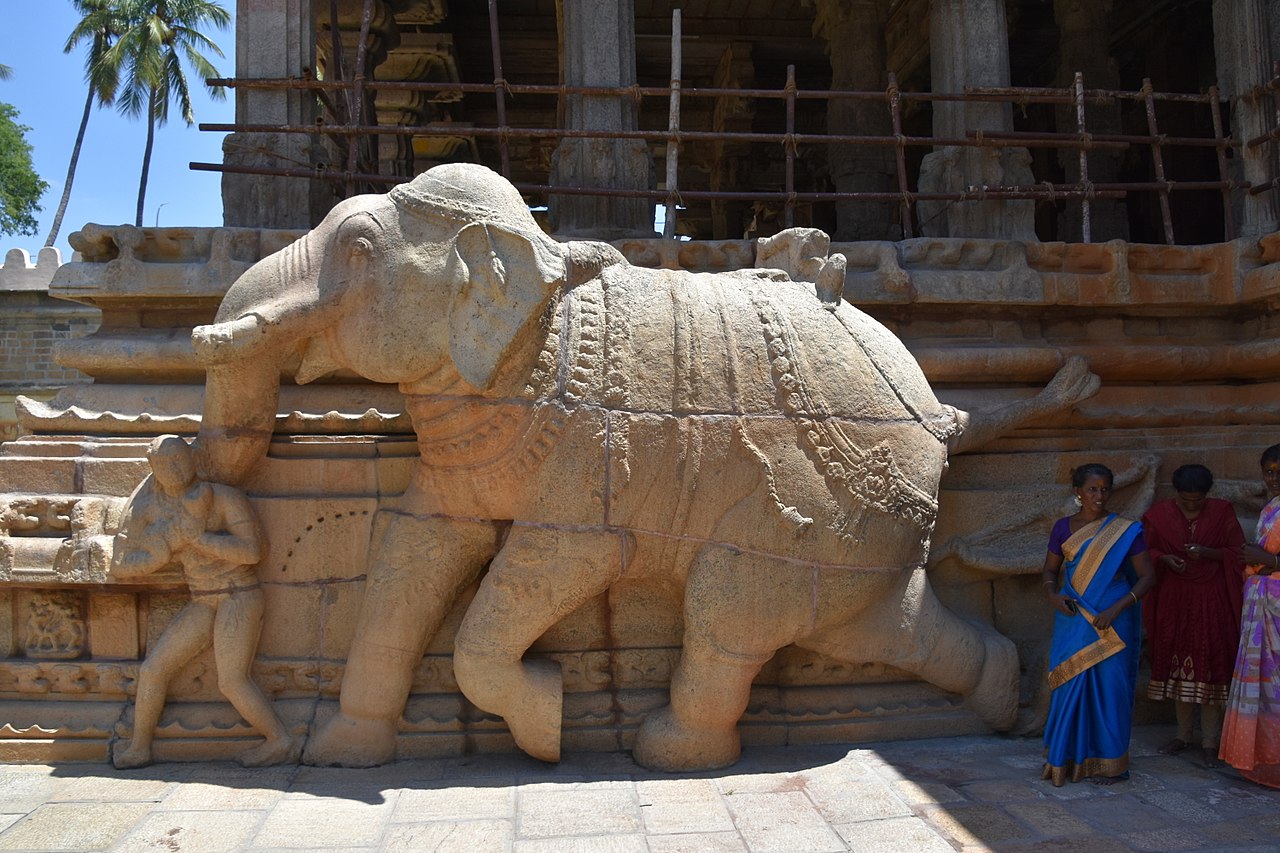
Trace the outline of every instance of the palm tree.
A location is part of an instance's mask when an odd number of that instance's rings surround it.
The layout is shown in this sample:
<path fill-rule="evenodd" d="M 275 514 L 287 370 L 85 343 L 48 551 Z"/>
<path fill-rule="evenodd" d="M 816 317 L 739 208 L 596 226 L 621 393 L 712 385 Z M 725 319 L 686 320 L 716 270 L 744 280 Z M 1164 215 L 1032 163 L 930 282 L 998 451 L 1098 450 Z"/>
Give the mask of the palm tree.
<path fill-rule="evenodd" d="M 7 80 L 11 78 L 12 74 L 12 69 L 8 66 L 0 63 L 0 80 Z"/>
<path fill-rule="evenodd" d="M 135 225 L 142 226 L 146 188 L 156 126 L 167 123 L 171 100 L 176 102 L 187 125 L 194 124 L 189 85 L 183 66 L 184 60 L 201 79 L 218 76 L 218 71 L 201 51 L 209 51 L 220 57 L 224 56 L 219 46 L 198 30 L 208 24 L 222 30 L 230 23 L 230 13 L 214 0 L 116 0 L 130 24 L 104 59 L 117 69 L 127 71 L 128 78 L 118 98 L 119 109 L 128 116 L 147 115 L 147 134 L 137 204 Z M 214 87 L 210 91 L 215 100 L 225 97 L 224 90 Z"/>
<path fill-rule="evenodd" d="M 72 4 L 83 17 L 70 34 L 64 47 L 64 53 L 69 53 L 84 41 L 90 42 L 85 64 L 85 78 L 88 85 L 88 93 L 70 161 L 61 199 L 45 242 L 45 246 L 52 246 L 56 240 L 66 211 L 89 118 L 95 99 L 103 106 L 111 104 L 114 99 L 118 80 L 117 70 L 102 61 L 114 39 L 124 27 L 116 3 L 111 0 L 72 0 Z"/>

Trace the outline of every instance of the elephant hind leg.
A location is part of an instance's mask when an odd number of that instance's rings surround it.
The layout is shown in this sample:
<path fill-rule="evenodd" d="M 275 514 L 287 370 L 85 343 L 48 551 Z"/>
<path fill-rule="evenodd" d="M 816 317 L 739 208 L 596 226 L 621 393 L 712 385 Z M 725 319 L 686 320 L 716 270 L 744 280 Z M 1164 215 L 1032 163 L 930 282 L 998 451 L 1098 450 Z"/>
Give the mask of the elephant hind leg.
<path fill-rule="evenodd" d="M 632 756 L 643 767 L 673 771 L 716 769 L 736 762 L 742 746 L 737 725 L 748 704 L 753 679 L 776 652 L 811 627 L 814 571 L 806 567 L 781 564 L 776 559 L 733 552 L 719 546 L 709 546 L 700 553 L 691 569 L 685 602 L 685 629 L 682 654 L 671 681 L 669 705 L 648 715 L 637 735 Z"/>
<path fill-rule="evenodd" d="M 945 607 L 937 597 L 922 567 L 904 574 L 877 605 L 866 607 L 856 618 L 845 620 L 799 644 L 839 660 L 881 662 L 912 673 L 945 690 L 965 696 L 968 706 L 993 729 L 1004 731 L 1013 726 L 1017 710 L 1019 663 L 1015 644 L 991 628 L 968 622 Z M 841 585 L 845 582 L 835 575 L 824 578 L 826 584 Z"/>
<path fill-rule="evenodd" d="M 580 532 L 517 526 L 511 531 L 467 611 L 454 644 L 454 674 L 463 693 L 476 707 L 504 717 L 518 746 L 533 757 L 552 762 L 560 760 L 563 683 L 558 665 L 549 661 L 521 661 L 526 651 L 545 631 L 611 585 L 621 575 L 624 545 L 620 533 L 603 531 Z"/>

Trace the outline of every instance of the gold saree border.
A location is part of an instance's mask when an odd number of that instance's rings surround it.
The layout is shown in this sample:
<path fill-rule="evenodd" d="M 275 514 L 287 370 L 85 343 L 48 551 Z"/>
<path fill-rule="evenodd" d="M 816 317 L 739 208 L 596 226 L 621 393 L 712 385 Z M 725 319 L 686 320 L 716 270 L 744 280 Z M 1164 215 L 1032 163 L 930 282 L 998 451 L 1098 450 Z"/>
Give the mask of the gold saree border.
<path fill-rule="evenodd" d="M 1109 523 L 1094 535 L 1088 551 L 1082 558 L 1071 578 L 1071 585 L 1078 595 L 1083 596 L 1085 591 L 1093 580 L 1111 548 L 1135 522 L 1116 516 Z M 1084 543 L 1074 541 L 1093 526 L 1107 520 L 1102 519 L 1084 526 L 1069 538 L 1063 545 L 1064 555 L 1070 546 L 1075 554 Z"/>
<path fill-rule="evenodd" d="M 1123 775 L 1129 768 L 1129 756 L 1127 752 L 1123 755 L 1115 759 L 1097 758 L 1087 758 L 1078 763 L 1069 761 L 1064 766 L 1055 766 L 1046 762 L 1043 767 L 1042 778 L 1051 781 L 1055 787 L 1062 787 L 1066 781 L 1079 782 L 1089 777 L 1115 777 Z"/>
<path fill-rule="evenodd" d="M 1089 539 L 1093 537 L 1106 519 L 1102 518 L 1089 523 L 1080 528 L 1069 536 L 1062 544 L 1063 553 L 1067 560 L 1072 560 Z"/>
<path fill-rule="evenodd" d="M 1098 634 L 1098 640 L 1083 648 L 1051 670 L 1048 675 L 1048 682 L 1052 690 L 1056 689 L 1083 672 L 1125 649 L 1126 644 L 1112 627 L 1101 629 L 1093 628 Z M 1091 626 L 1095 615 L 1078 603 L 1080 617 L 1086 619 Z"/>

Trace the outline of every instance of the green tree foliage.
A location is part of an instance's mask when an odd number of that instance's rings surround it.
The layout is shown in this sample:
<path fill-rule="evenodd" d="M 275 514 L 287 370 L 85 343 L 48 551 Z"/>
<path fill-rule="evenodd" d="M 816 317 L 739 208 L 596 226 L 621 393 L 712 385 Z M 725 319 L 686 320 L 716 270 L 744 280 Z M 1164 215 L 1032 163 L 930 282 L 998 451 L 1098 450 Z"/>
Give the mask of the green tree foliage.
<path fill-rule="evenodd" d="M 18 111 L 12 105 L 0 102 L 0 233 L 9 234 L 36 235 L 38 226 L 35 214 L 42 209 L 37 202 L 49 186 L 34 171 L 31 156 L 31 146 L 24 135 L 30 128 L 17 123 Z"/>
<path fill-rule="evenodd" d="M 188 65 L 200 79 L 219 76 L 205 52 L 224 57 L 219 46 L 199 30 L 204 27 L 226 28 L 231 16 L 223 6 L 210 0 L 115 0 L 128 25 L 102 60 L 124 75 L 122 88 L 118 94 L 118 108 L 130 117 L 146 116 L 147 134 L 137 204 L 136 225 L 141 226 L 155 127 L 167 123 L 171 101 L 177 103 L 183 120 L 189 125 L 194 124 L 189 84 L 183 65 Z M 212 88 L 211 93 L 216 99 L 226 96 L 222 88 Z"/>

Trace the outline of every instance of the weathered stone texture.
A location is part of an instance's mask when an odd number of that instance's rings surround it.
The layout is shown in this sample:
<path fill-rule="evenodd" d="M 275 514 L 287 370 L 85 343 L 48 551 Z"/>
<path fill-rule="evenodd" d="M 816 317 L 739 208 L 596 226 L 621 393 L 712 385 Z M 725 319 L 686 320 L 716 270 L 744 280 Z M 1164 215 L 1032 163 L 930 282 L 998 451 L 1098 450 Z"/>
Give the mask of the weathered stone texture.
<path fill-rule="evenodd" d="M 968 410 L 1027 401 L 1074 357 L 1084 357 L 1103 380 L 1098 394 L 951 460 L 938 494 L 928 575 L 940 601 L 960 615 L 989 622 L 1015 644 L 1023 671 L 1018 726 L 1033 729 L 1046 699 L 1040 685 L 1049 623 L 1034 576 L 1051 522 L 1066 511 L 1068 471 L 1079 462 L 1101 460 L 1117 471 L 1116 509 L 1133 516 L 1167 492 L 1167 473 L 1187 461 L 1208 464 L 1246 522 L 1261 504 L 1255 458 L 1279 423 L 1273 403 L 1280 356 L 1264 306 L 1278 297 L 1280 242 L 1274 236 L 1203 247 L 1001 242 L 975 238 L 833 245 L 849 257 L 842 292 L 906 344 L 943 402 Z M 53 288 L 101 305 L 149 311 L 150 329 L 118 327 L 63 346 L 91 367 L 96 383 L 67 388 L 49 403 L 23 403 L 25 438 L 0 450 L 0 492 L 11 512 L 0 550 L 0 698 L 9 720 L 0 747 L 7 760 L 105 759 L 107 742 L 129 733 L 136 669 L 188 598 L 180 575 L 169 571 L 126 584 L 106 578 L 94 539 L 117 530 L 124 496 L 143 475 L 146 444 L 161 431 L 197 432 L 204 403 L 195 351 L 185 342 L 192 326 L 209 320 L 229 282 L 293 234 L 218 228 L 173 241 L 164 230 L 91 231 L 100 253 L 69 267 Z M 659 495 L 676 483 L 643 467 L 647 454 L 688 453 L 695 433 L 704 459 L 726 440 L 717 419 L 727 412 L 776 405 L 747 381 L 778 382 L 768 357 L 743 362 L 732 385 L 690 354 L 643 361 L 629 384 L 607 362 L 579 371 L 574 352 L 632 352 L 668 340 L 706 341 L 700 305 L 650 318 L 679 325 L 614 326 L 608 308 L 643 317 L 644 304 L 606 301 L 597 316 L 591 288 L 580 285 L 573 322 L 556 330 L 556 359 L 500 404 L 519 421 L 544 381 L 574 396 L 559 427 L 567 465 L 530 479 L 529 528 L 599 525 L 607 502 L 611 521 L 641 528 L 634 540 L 581 538 L 573 553 L 589 560 L 627 551 L 623 576 L 536 635 L 528 659 L 560 668 L 563 693 L 561 743 L 568 749 L 631 749 L 644 719 L 665 704 L 688 626 L 684 582 L 672 583 L 647 556 L 681 544 L 662 535 L 655 503 L 634 497 L 637 486 Z M 413 408 L 429 398 L 339 373 L 331 382 L 299 386 L 286 381 L 262 457 L 241 483 L 270 534 L 260 568 L 267 614 L 253 676 L 291 730 L 336 719 L 358 636 L 371 543 L 404 537 L 406 567 L 441 564 L 429 527 L 389 525 L 411 483 L 449 482 L 443 471 L 420 465 L 418 449 L 447 461 L 451 431 L 413 436 Z M 748 693 L 740 731 L 747 744 L 871 739 L 984 729 L 960 698 L 883 663 L 846 662 L 820 643 L 815 650 L 788 646 L 761 666 Z M 435 756 L 515 748 L 508 726 L 463 699 L 452 653 L 481 585 L 467 579 L 406 674 L 409 699 L 391 742 L 397 756 Z M 172 684 L 154 748 L 161 759 L 229 757 L 254 743 L 252 731 L 221 698 L 207 653 Z M 651 282 L 631 297 L 698 278 L 668 270 L 721 271 L 750 267 L 757 251 L 745 241 L 682 244 L 653 240 L 616 244 Z M 708 494 L 736 489 L 734 476 L 754 466 L 745 450 L 707 479 Z M 785 439 L 763 420 L 746 425 L 753 444 L 772 461 Z M 850 365 L 797 336 L 799 354 L 830 374 Z M 769 275 L 745 270 L 714 281 L 740 283 L 725 299 L 743 298 Z M 796 602 L 784 589 L 798 578 L 776 572 L 766 583 L 774 610 Z M 136 362 L 110 340 L 172 340 Z M 785 478 L 775 481 L 780 502 L 808 519 L 823 517 L 805 508 Z M 515 482 L 492 500 L 528 501 Z M 53 740 L 33 736 L 34 726 L 54 724 L 62 733 Z M 771 264 L 804 266 L 808 256 L 782 253 Z M 465 450 L 476 454 L 505 434 L 499 429 Z M 740 541 L 758 548 L 768 531 L 751 528 Z M 700 524 L 693 502 L 679 524 Z M 676 403 L 696 415 L 679 420 L 670 411 Z M 681 364 L 703 371 L 691 382 Z"/>

